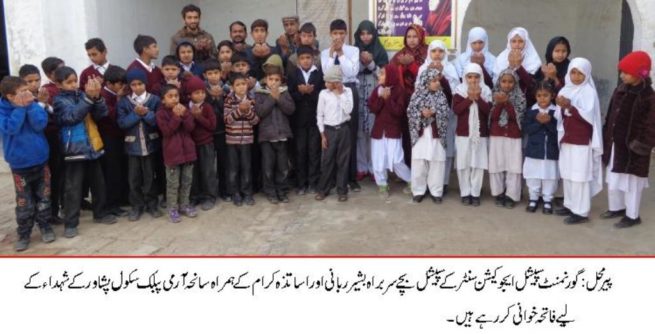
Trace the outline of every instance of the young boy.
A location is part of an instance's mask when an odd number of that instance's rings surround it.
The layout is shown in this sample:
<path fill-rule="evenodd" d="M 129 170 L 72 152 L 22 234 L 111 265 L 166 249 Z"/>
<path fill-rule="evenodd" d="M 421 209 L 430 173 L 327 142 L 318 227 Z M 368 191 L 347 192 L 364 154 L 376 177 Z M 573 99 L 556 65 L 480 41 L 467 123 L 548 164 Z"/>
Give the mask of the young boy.
<path fill-rule="evenodd" d="M 88 56 L 92 63 L 89 67 L 85 68 L 80 74 L 80 81 L 79 83 L 80 87 L 85 87 L 90 77 L 91 78 L 103 78 L 104 74 L 110 65 L 107 59 L 107 49 L 103 41 L 99 38 L 92 38 L 85 43 L 85 48 Z"/>
<path fill-rule="evenodd" d="M 0 130 L 2 137 L 4 156 L 12 171 L 16 192 L 16 217 L 18 225 L 17 231 L 18 239 L 15 245 L 15 251 L 25 251 L 29 246 L 31 233 L 36 220 L 40 230 L 43 242 L 48 243 L 55 240 L 55 235 L 49 222 L 51 214 L 49 195 L 50 191 L 50 173 L 47 165 L 49 153 L 49 147 L 43 132 L 47 124 L 48 116 L 44 109 L 34 102 L 34 98 L 25 81 L 19 77 L 7 76 L 0 83 L 0 94 L 4 97 L 0 98 Z"/>
<path fill-rule="evenodd" d="M 63 189 L 64 167 L 63 157 L 60 151 L 59 142 L 59 127 L 52 108 L 53 100 L 58 94 L 59 90 L 54 82 L 54 73 L 57 68 L 65 66 L 64 61 L 55 57 L 48 57 L 42 61 L 41 67 L 49 82 L 42 86 L 42 90 L 44 90 L 47 97 L 45 102 L 41 101 L 43 107 L 48 113 L 48 123 L 45 130 L 45 135 L 48 142 L 50 155 L 48 163 L 51 175 L 51 208 L 52 212 L 51 219 L 51 224 L 60 224 L 63 222 L 59 216 L 60 208 L 63 204 Z"/>
<path fill-rule="evenodd" d="M 622 217 L 620 221 L 613 226 L 617 228 L 627 228 L 641 223 L 639 212 L 642 192 L 644 188 L 648 187 L 648 180 L 651 152 L 655 144 L 655 94 L 652 88 L 652 80 L 649 76 L 651 68 L 651 60 L 649 55 L 642 51 L 635 51 L 625 56 L 618 64 L 622 84 L 616 88 L 611 101 L 604 128 L 604 149 L 603 161 L 607 168 L 608 200 L 609 210 L 602 214 L 600 218 L 607 219 Z"/>
<path fill-rule="evenodd" d="M 213 59 L 209 59 L 203 63 L 204 76 L 207 93 L 206 103 L 210 105 L 214 112 L 216 120 L 216 127 L 214 131 L 214 146 L 216 153 L 216 165 L 218 185 L 218 194 L 224 201 L 232 201 L 227 189 L 226 178 L 226 161 L 227 153 L 225 127 L 224 112 L 224 96 L 229 93 L 229 86 L 221 81 L 223 76 L 221 66 L 217 60 Z"/>
<path fill-rule="evenodd" d="M 194 167 L 191 191 L 191 199 L 192 205 L 198 203 L 203 211 L 207 211 L 213 208 L 216 202 L 218 187 L 215 164 L 216 160 L 216 153 L 214 145 L 214 132 L 216 128 L 216 116 L 212 107 L 206 100 L 207 96 L 205 82 L 196 76 L 193 76 L 185 82 L 185 91 L 189 93 L 188 100 L 189 100 L 188 107 L 196 125 L 191 135 L 196 146 L 196 151 L 197 159 Z"/>
<path fill-rule="evenodd" d="M 248 80 L 247 76 L 241 73 L 233 73 L 231 78 L 232 86 L 232 90 L 225 100 L 225 115 L 228 168 L 228 188 L 232 196 L 233 203 L 237 206 L 241 206 L 244 202 L 248 205 L 254 205 L 252 178 L 251 168 L 252 166 L 252 148 L 254 140 L 254 126 L 259 123 L 259 118 L 255 112 L 254 102 L 248 95 Z"/>
<path fill-rule="evenodd" d="M 316 28 L 311 22 L 307 22 L 302 25 L 299 32 L 300 46 L 308 47 L 312 49 L 313 63 L 318 69 L 322 69 L 321 64 L 321 52 L 318 48 L 318 43 L 316 37 Z M 286 67 L 286 73 L 287 77 L 294 75 L 296 70 L 298 66 L 298 58 L 299 56 L 296 48 L 296 52 L 293 53 L 288 57 Z M 318 89 L 317 94 L 321 91 Z"/>
<path fill-rule="evenodd" d="M 179 89 L 181 86 L 180 78 L 180 74 L 181 70 L 178 64 L 178 60 L 176 56 L 170 55 L 166 55 L 162 60 L 161 64 L 161 68 L 163 79 L 161 82 L 161 85 L 169 84 L 175 86 Z"/>
<path fill-rule="evenodd" d="M 335 174 L 339 202 L 347 202 L 349 167 L 351 152 L 351 139 L 349 123 L 354 104 L 351 89 L 342 85 L 343 75 L 340 66 L 334 65 L 328 69 L 324 76 L 326 87 L 319 95 L 317 110 L 317 125 L 321 135 L 321 143 L 323 151 L 321 166 L 321 173 L 316 200 L 323 200 L 329 194 L 331 186 L 334 182 Z"/>
<path fill-rule="evenodd" d="M 151 94 L 159 96 L 161 88 L 161 81 L 164 79 L 160 68 L 154 64 L 154 60 L 158 58 L 159 54 L 159 48 L 156 41 L 153 37 L 145 35 L 139 35 L 134 39 L 133 47 L 138 56 L 127 68 L 128 71 L 132 69 L 139 68 L 147 74 L 148 85 L 146 87 L 146 91 Z"/>
<path fill-rule="evenodd" d="M 93 209 L 94 223 L 112 224 L 116 222 L 116 216 L 105 212 L 106 196 L 104 177 L 99 159 L 104 153 L 102 140 L 98 132 L 96 122 L 109 114 L 101 94 L 101 83 L 95 78 L 90 79 L 84 88 L 85 93 L 78 91 L 77 76 L 74 70 L 69 67 L 61 67 L 55 71 L 55 81 L 60 91 L 54 101 L 54 111 L 61 129 L 61 145 L 65 161 L 63 215 L 65 227 L 64 236 L 68 238 L 74 238 L 78 233 L 79 219 L 83 188 L 83 182 L 86 176 L 89 182 L 93 200 Z"/>
<path fill-rule="evenodd" d="M 243 56 L 239 53 L 235 53 L 232 57 L 231 61 L 232 65 L 231 73 L 239 73 L 245 76 L 247 80 L 247 88 L 249 97 L 254 97 L 254 89 L 258 84 L 258 80 L 251 75 L 250 67 L 251 68 L 250 64 L 247 58 Z"/>
<path fill-rule="evenodd" d="M 126 216 L 127 212 L 119 207 L 128 202 L 124 200 L 126 192 L 128 194 L 127 169 L 127 159 L 123 149 L 125 139 L 123 131 L 119 126 L 117 122 L 118 118 L 117 105 L 120 98 L 125 95 L 126 89 L 126 71 L 122 68 L 111 64 L 104 73 L 103 78 L 103 82 L 104 86 L 101 93 L 108 110 L 108 116 L 101 119 L 97 122 L 99 132 L 103 142 L 105 153 L 100 159 L 105 179 L 107 202 L 107 210 L 115 215 L 119 217 Z"/>
<path fill-rule="evenodd" d="M 291 119 L 291 123 L 295 142 L 297 193 L 303 196 L 306 192 L 315 193 L 320 175 L 321 135 L 316 125 L 317 121 L 316 114 L 319 94 L 325 87 L 322 71 L 313 63 L 314 49 L 307 46 L 300 46 L 297 51 L 298 65 L 293 74 L 288 76 L 288 87 L 296 105 L 296 110 Z"/>
<path fill-rule="evenodd" d="M 266 20 L 258 19 L 251 24 L 251 35 L 254 41 L 253 46 L 246 49 L 246 53 L 248 61 L 251 66 L 250 74 L 258 81 L 262 80 L 265 75 L 262 68 L 263 63 L 268 59 L 270 55 L 275 54 L 281 55 L 280 54 L 279 48 L 270 46 L 266 41 L 268 34 L 268 24 Z"/>
<path fill-rule="evenodd" d="M 280 202 L 286 203 L 290 202 L 287 195 L 288 187 L 289 161 L 287 151 L 287 140 L 293 136 L 288 118 L 295 110 L 295 104 L 283 81 L 283 66 L 276 66 L 271 64 L 276 62 L 281 63 L 282 61 L 278 55 L 272 55 L 265 65 L 266 76 L 264 88 L 258 89 L 255 95 L 255 107 L 257 115 L 260 119 L 258 138 L 261 151 L 263 171 L 263 190 L 271 204 L 276 204 Z"/>
<path fill-rule="evenodd" d="M 157 198 L 156 187 L 154 186 L 155 160 L 161 145 L 159 133 L 157 131 L 156 111 L 160 108 L 160 98 L 146 91 L 147 77 L 146 73 L 139 69 L 132 69 L 126 73 L 126 80 L 132 94 L 122 97 L 118 104 L 118 124 L 125 132 L 125 150 L 128 157 L 128 168 L 129 198 L 132 209 L 127 217 L 131 221 L 138 221 L 145 209 L 154 218 L 162 217 L 162 213 L 157 209 Z"/>
<path fill-rule="evenodd" d="M 351 113 L 350 122 L 350 145 L 352 146 L 350 152 L 349 187 L 355 192 L 359 192 L 361 188 L 356 179 L 357 175 L 357 139 L 359 116 L 359 99 L 357 85 L 358 81 L 357 76 L 359 72 L 360 57 L 358 48 L 346 44 L 347 28 L 346 22 L 340 19 L 330 22 L 330 33 L 331 43 L 330 48 L 323 50 L 321 54 L 321 63 L 324 74 L 332 65 L 340 65 L 343 75 L 343 85 L 351 89 L 352 96 L 354 105 Z"/>

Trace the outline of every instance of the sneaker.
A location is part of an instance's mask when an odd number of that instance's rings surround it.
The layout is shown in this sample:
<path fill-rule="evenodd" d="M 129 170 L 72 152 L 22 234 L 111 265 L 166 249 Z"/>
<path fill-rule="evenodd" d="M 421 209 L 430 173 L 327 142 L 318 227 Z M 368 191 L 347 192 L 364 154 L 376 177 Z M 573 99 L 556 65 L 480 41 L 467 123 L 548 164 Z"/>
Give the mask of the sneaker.
<path fill-rule="evenodd" d="M 348 199 L 348 195 L 346 194 L 342 194 L 338 195 L 338 201 L 341 202 L 346 202 Z"/>
<path fill-rule="evenodd" d="M 625 208 L 624 210 L 620 210 L 614 211 L 609 210 L 601 214 L 600 217 L 602 219 L 611 219 L 620 218 L 625 216 Z"/>
<path fill-rule="evenodd" d="M 470 196 L 463 196 L 465 197 L 461 197 L 461 203 L 465 206 L 470 206 L 472 203 L 472 197 Z"/>
<path fill-rule="evenodd" d="M 48 226 L 46 227 L 40 228 L 41 236 L 42 241 L 45 243 L 51 243 L 51 242 L 55 241 L 56 237 L 52 227 Z"/>
<path fill-rule="evenodd" d="M 15 251 L 19 252 L 27 250 L 29 247 L 30 242 L 30 238 L 28 237 L 21 237 L 16 241 L 15 246 Z"/>
<path fill-rule="evenodd" d="M 94 223 L 103 224 L 109 225 L 114 224 L 117 222 L 117 217 L 112 214 L 108 214 L 104 216 L 99 218 L 95 218 L 93 219 Z"/>
<path fill-rule="evenodd" d="M 572 213 L 571 215 L 564 220 L 565 224 L 571 225 L 584 223 L 589 221 L 588 217 L 585 217 L 577 215 Z"/>
<path fill-rule="evenodd" d="M 168 214 L 169 218 L 172 223 L 177 223 L 181 222 L 181 218 L 179 213 L 177 209 L 169 209 Z"/>
<path fill-rule="evenodd" d="M 214 208 L 215 206 L 215 201 L 209 200 L 205 200 L 200 206 L 202 211 L 208 211 Z"/>
<path fill-rule="evenodd" d="M 128 216 L 128 220 L 132 222 L 140 220 L 140 218 L 143 212 L 143 210 L 144 209 L 140 208 L 133 207 L 129 213 Z"/>
<path fill-rule="evenodd" d="M 277 196 L 272 195 L 268 195 L 267 198 L 267 199 L 271 204 L 275 205 L 279 204 L 279 200 Z"/>
<path fill-rule="evenodd" d="M 495 205 L 498 207 L 503 207 L 505 204 L 505 196 L 501 194 L 501 195 L 496 196 L 495 201 Z"/>
<path fill-rule="evenodd" d="M 634 219 L 629 218 L 625 216 L 617 223 L 613 225 L 617 228 L 628 228 L 637 225 L 641 223 L 641 221 L 640 217 L 638 217 Z"/>
<path fill-rule="evenodd" d="M 232 197 L 232 201 L 235 206 L 240 207 L 243 205 L 243 201 L 241 196 L 238 194 L 233 196 Z"/>
<path fill-rule="evenodd" d="M 479 207 L 481 205 L 481 201 L 480 197 L 473 197 L 472 195 L 471 200 L 471 205 L 475 207 Z"/>
<path fill-rule="evenodd" d="M 246 195 L 244 198 L 244 203 L 249 206 L 251 206 L 255 205 L 255 201 L 252 195 Z"/>
<path fill-rule="evenodd" d="M 418 196 L 413 196 L 412 198 L 412 202 L 415 203 L 421 203 L 424 198 L 424 195 L 416 195 Z"/>
<path fill-rule="evenodd" d="M 78 231 L 77 227 L 65 227 L 64 233 L 64 237 L 68 238 L 72 238 L 78 235 Z"/>
<path fill-rule="evenodd" d="M 553 207 L 551 202 L 544 202 L 543 204 L 543 208 L 542 210 L 543 214 L 550 215 L 554 214 L 553 213 Z"/>
<path fill-rule="evenodd" d="M 508 197 L 505 198 L 504 206 L 505 208 L 512 209 L 514 208 L 516 202 L 510 198 Z"/>
<path fill-rule="evenodd" d="M 279 201 L 283 203 L 289 203 L 290 201 L 287 195 L 285 194 L 280 194 L 278 197 Z"/>
<path fill-rule="evenodd" d="M 195 208 L 191 205 L 185 205 L 180 208 L 179 212 L 183 215 L 190 218 L 194 218 L 197 217 L 197 212 Z"/>
<path fill-rule="evenodd" d="M 163 214 L 155 205 L 155 207 L 149 210 L 148 209 L 148 213 L 152 216 L 151 217 L 155 219 L 159 218 L 163 216 Z"/>
<path fill-rule="evenodd" d="M 530 204 L 526 207 L 526 211 L 532 213 L 536 212 L 536 211 L 538 208 L 538 202 L 534 200 L 530 200 L 529 203 Z"/>
<path fill-rule="evenodd" d="M 361 186 L 355 181 L 353 181 L 349 184 L 351 191 L 356 192 L 360 192 L 361 190 Z"/>

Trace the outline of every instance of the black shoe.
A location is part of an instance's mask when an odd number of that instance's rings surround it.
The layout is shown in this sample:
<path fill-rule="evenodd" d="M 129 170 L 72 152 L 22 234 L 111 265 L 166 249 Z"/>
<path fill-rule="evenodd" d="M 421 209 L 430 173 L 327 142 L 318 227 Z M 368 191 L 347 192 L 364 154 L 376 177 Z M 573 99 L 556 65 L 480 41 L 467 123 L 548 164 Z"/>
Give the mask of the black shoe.
<path fill-rule="evenodd" d="M 550 215 L 554 214 L 553 213 L 553 207 L 551 202 L 544 202 L 543 204 L 543 208 L 542 210 L 543 214 Z"/>
<path fill-rule="evenodd" d="M 27 250 L 29 247 L 30 241 L 30 237 L 21 237 L 16 241 L 15 246 L 15 251 L 19 252 Z"/>
<path fill-rule="evenodd" d="M 290 201 L 287 195 L 285 194 L 281 194 L 277 196 L 279 197 L 278 198 L 280 202 L 285 203 L 289 203 Z"/>
<path fill-rule="evenodd" d="M 564 207 L 564 208 L 557 209 L 555 212 L 556 215 L 561 216 L 570 216 L 574 214 L 569 210 L 570 209 Z"/>
<path fill-rule="evenodd" d="M 448 185 L 445 185 L 443 186 L 442 197 L 446 197 L 448 193 Z"/>
<path fill-rule="evenodd" d="M 68 238 L 72 238 L 78 235 L 78 231 L 77 227 L 65 227 L 64 233 L 64 237 Z"/>
<path fill-rule="evenodd" d="M 349 184 L 351 191 L 356 192 L 360 192 L 361 190 L 361 186 L 355 181 L 353 181 Z"/>
<path fill-rule="evenodd" d="M 56 237 L 52 227 L 48 226 L 46 227 L 40 228 L 41 236 L 42 241 L 45 243 L 51 243 L 51 242 L 55 241 Z"/>
<path fill-rule="evenodd" d="M 338 195 L 338 201 L 341 202 L 346 202 L 348 199 L 348 195 L 346 194 L 342 194 Z"/>
<path fill-rule="evenodd" d="M 571 215 L 564 220 L 565 224 L 572 225 L 577 224 L 584 223 L 589 221 L 588 217 L 585 217 L 577 215 L 572 213 Z"/>
<path fill-rule="evenodd" d="M 200 205 L 200 207 L 202 211 L 208 211 L 214 208 L 215 206 L 215 201 L 210 199 L 203 201 Z"/>
<path fill-rule="evenodd" d="M 437 204 L 441 204 L 442 202 L 442 197 L 432 196 L 431 195 L 431 200 L 432 198 L 433 203 Z"/>
<path fill-rule="evenodd" d="M 465 197 L 461 197 L 461 203 L 465 206 L 470 206 L 472 204 L 472 200 L 471 196 L 463 196 Z"/>
<path fill-rule="evenodd" d="M 128 216 L 128 211 L 124 210 L 123 209 L 119 207 L 116 207 L 108 211 L 110 212 L 108 213 L 112 214 L 117 217 L 123 217 Z"/>
<path fill-rule="evenodd" d="M 252 195 L 248 195 L 244 196 L 244 203 L 249 206 L 251 206 L 255 205 L 255 201 Z"/>
<path fill-rule="evenodd" d="M 641 221 L 640 217 L 638 217 L 634 219 L 629 218 L 625 216 L 617 223 L 613 225 L 617 228 L 628 228 L 637 225 L 641 223 Z"/>
<path fill-rule="evenodd" d="M 613 211 L 609 210 L 601 214 L 600 217 L 602 219 L 609 219 L 620 218 L 625 216 L 625 209 L 623 210 Z"/>
<path fill-rule="evenodd" d="M 240 207 L 243 205 L 243 201 L 242 197 L 238 194 L 232 196 L 232 201 L 235 206 Z"/>
<path fill-rule="evenodd" d="M 471 200 L 471 205 L 475 207 L 478 207 L 482 204 L 481 203 L 480 197 L 473 197 L 472 195 Z"/>
<path fill-rule="evenodd" d="M 516 202 L 510 198 L 508 197 L 506 197 L 504 203 L 504 207 L 509 209 L 513 209 L 515 206 Z"/>
<path fill-rule="evenodd" d="M 502 193 L 501 195 L 496 196 L 495 201 L 495 205 L 498 207 L 503 207 L 505 204 L 505 197 Z"/>
<path fill-rule="evenodd" d="M 319 201 L 323 201 L 326 197 L 327 195 L 325 193 L 319 192 L 315 195 L 315 200 Z"/>
<path fill-rule="evenodd" d="M 277 196 L 273 195 L 268 195 L 267 198 L 270 203 L 275 205 L 279 204 L 279 200 Z"/>
<path fill-rule="evenodd" d="M 420 195 L 416 196 L 413 196 L 412 198 L 412 202 L 415 203 L 421 203 L 424 198 L 424 195 Z"/>
<path fill-rule="evenodd" d="M 532 213 L 536 212 L 536 211 L 538 208 L 538 201 L 531 200 L 530 199 L 529 204 L 526 208 L 526 211 Z"/>
<path fill-rule="evenodd" d="M 133 207 L 129 213 L 128 216 L 128 221 L 134 222 L 139 220 L 143 212 L 143 209 L 141 208 Z"/>
<path fill-rule="evenodd" d="M 104 224 L 108 225 L 113 224 L 117 222 L 117 217 L 112 214 L 108 214 L 104 216 L 99 218 L 95 218 L 93 219 L 94 223 Z"/>

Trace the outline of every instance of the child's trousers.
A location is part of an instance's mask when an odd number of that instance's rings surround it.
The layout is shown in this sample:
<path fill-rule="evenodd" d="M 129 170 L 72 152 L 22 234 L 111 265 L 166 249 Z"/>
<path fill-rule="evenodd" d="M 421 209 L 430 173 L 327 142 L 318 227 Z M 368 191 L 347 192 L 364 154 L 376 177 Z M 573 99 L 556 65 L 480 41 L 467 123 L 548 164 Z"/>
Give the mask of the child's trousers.
<path fill-rule="evenodd" d="M 348 193 L 349 170 L 351 151 L 351 134 L 349 125 L 347 122 L 337 126 L 325 126 L 324 134 L 326 135 L 328 143 L 328 148 L 323 151 L 321 170 L 321 177 L 319 183 L 319 191 L 326 195 L 329 191 L 336 176 L 337 194 L 342 195 Z"/>
<path fill-rule="evenodd" d="M 17 232 L 19 238 L 29 238 L 35 222 L 42 228 L 48 227 L 51 216 L 50 199 L 51 185 L 50 187 L 51 178 L 49 168 L 47 164 L 26 169 L 12 171 L 14 181 L 16 196 L 16 217 L 18 225 Z"/>
<path fill-rule="evenodd" d="M 197 160 L 194 165 L 193 177 L 191 191 L 191 199 L 195 202 L 200 203 L 206 201 L 215 202 L 218 195 L 218 184 L 216 162 L 216 152 L 213 141 L 210 143 L 198 146 L 196 146 Z"/>
<path fill-rule="evenodd" d="M 501 172 L 499 173 L 489 173 L 490 181 L 490 185 L 492 196 L 498 196 L 504 193 L 509 198 L 516 202 L 520 201 L 521 187 L 522 183 L 522 179 L 521 174 L 506 172 Z"/>
<path fill-rule="evenodd" d="M 243 145 L 227 144 L 228 161 L 227 176 L 228 190 L 232 196 L 243 194 L 242 195 L 253 195 L 252 172 L 252 144 L 241 144 Z"/>
<path fill-rule="evenodd" d="M 529 196 L 531 201 L 537 201 L 541 195 L 544 202 L 549 203 L 551 202 L 558 187 L 558 180 L 527 179 L 526 180 L 526 184 L 529 189 Z"/>
<path fill-rule="evenodd" d="M 193 172 L 193 163 L 187 163 L 170 167 L 166 166 L 166 181 L 167 191 L 166 195 L 167 199 L 167 209 L 177 209 L 189 205 L 189 198 Z"/>
<path fill-rule="evenodd" d="M 132 207 L 140 209 L 153 209 L 157 207 L 157 192 L 154 182 L 155 164 L 153 155 L 146 156 L 128 156 L 128 181 L 130 190 L 129 195 L 129 200 Z"/>
<path fill-rule="evenodd" d="M 460 190 L 460 196 L 463 197 L 471 196 L 476 197 L 480 197 L 483 180 L 484 173 L 484 169 L 478 168 L 470 168 L 461 169 L 457 171 Z"/>
<path fill-rule="evenodd" d="M 92 196 L 92 202 L 93 218 L 98 219 L 103 218 L 106 214 L 106 188 L 103 174 L 100 162 L 97 160 L 71 161 L 67 161 L 65 165 L 64 198 L 63 217 L 64 223 L 66 227 L 77 227 L 79 224 L 80 208 L 83 194 L 83 183 L 86 178 L 88 180 Z"/>
<path fill-rule="evenodd" d="M 288 190 L 289 161 L 287 153 L 287 141 L 279 141 L 277 142 L 262 142 L 260 145 L 262 156 L 263 186 L 263 192 L 269 196 L 276 196 L 285 194 Z"/>

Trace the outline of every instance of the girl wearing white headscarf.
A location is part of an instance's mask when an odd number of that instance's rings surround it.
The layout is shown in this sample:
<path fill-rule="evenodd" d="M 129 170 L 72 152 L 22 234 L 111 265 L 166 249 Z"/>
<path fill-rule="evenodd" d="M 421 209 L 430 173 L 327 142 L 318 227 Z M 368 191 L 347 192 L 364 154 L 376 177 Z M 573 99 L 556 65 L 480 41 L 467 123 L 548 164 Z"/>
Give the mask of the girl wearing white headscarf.
<path fill-rule="evenodd" d="M 495 83 L 499 74 L 504 70 L 510 66 L 509 58 L 510 52 L 514 49 L 520 50 L 522 57 L 521 66 L 515 69 L 520 78 L 523 79 L 522 73 L 520 72 L 524 71 L 533 76 L 540 68 L 542 63 L 539 55 L 529 37 L 529 33 L 525 28 L 519 27 L 514 27 L 507 36 L 507 45 L 505 50 L 500 53 L 496 59 L 496 62 L 493 70 Z M 523 47 L 515 46 L 512 45 L 512 40 L 516 37 L 523 41 Z"/>
<path fill-rule="evenodd" d="M 441 78 L 440 82 L 445 94 L 448 99 L 449 105 L 452 105 L 452 93 L 460 83 L 460 77 L 456 70 L 455 65 L 449 62 L 447 52 L 447 48 L 443 41 L 439 40 L 434 40 L 429 44 L 426 59 L 419 69 L 417 79 L 415 86 L 419 84 L 421 74 L 431 67 L 436 68 L 440 73 Z M 453 162 L 455 154 L 455 132 L 457 119 L 451 109 L 448 113 L 448 127 L 446 137 L 446 157 L 444 179 L 444 197 L 447 193 L 450 177 L 450 173 L 453 167 Z M 437 67 L 440 62 L 442 68 Z"/>
<path fill-rule="evenodd" d="M 456 165 L 459 183 L 461 199 L 464 205 L 480 206 L 480 195 L 484 174 L 484 170 L 488 168 L 488 116 L 490 111 L 492 94 L 491 89 L 484 84 L 482 67 L 475 63 L 470 63 L 465 67 L 463 83 L 457 86 L 453 99 L 453 110 L 457 117 L 457 122 L 455 143 L 457 152 Z"/>
<path fill-rule="evenodd" d="M 570 63 L 565 80 L 565 85 L 559 92 L 557 102 L 562 109 L 563 122 L 558 123 L 560 150 L 559 167 L 564 186 L 564 208 L 557 211 L 557 215 L 568 215 L 564 223 L 575 224 L 587 221 L 591 205 L 591 198 L 602 190 L 602 160 L 603 149 L 601 115 L 599 101 L 592 74 L 592 67 L 590 62 L 583 58 L 575 58 Z M 576 84 L 571 78 L 573 70 L 577 72 L 575 76 L 584 75 L 582 82 Z"/>
<path fill-rule="evenodd" d="M 493 86 L 494 67 L 496 62 L 496 58 L 489 50 L 488 34 L 484 28 L 480 27 L 474 27 L 469 31 L 466 50 L 458 56 L 454 64 L 460 78 L 461 76 L 462 78 L 464 69 L 471 62 L 471 55 L 480 55 L 484 57 L 484 61 L 482 65 L 482 69 L 483 71 L 485 84 L 490 87 Z M 477 42 L 482 42 L 481 50 L 479 44 L 474 47 L 473 44 Z"/>

